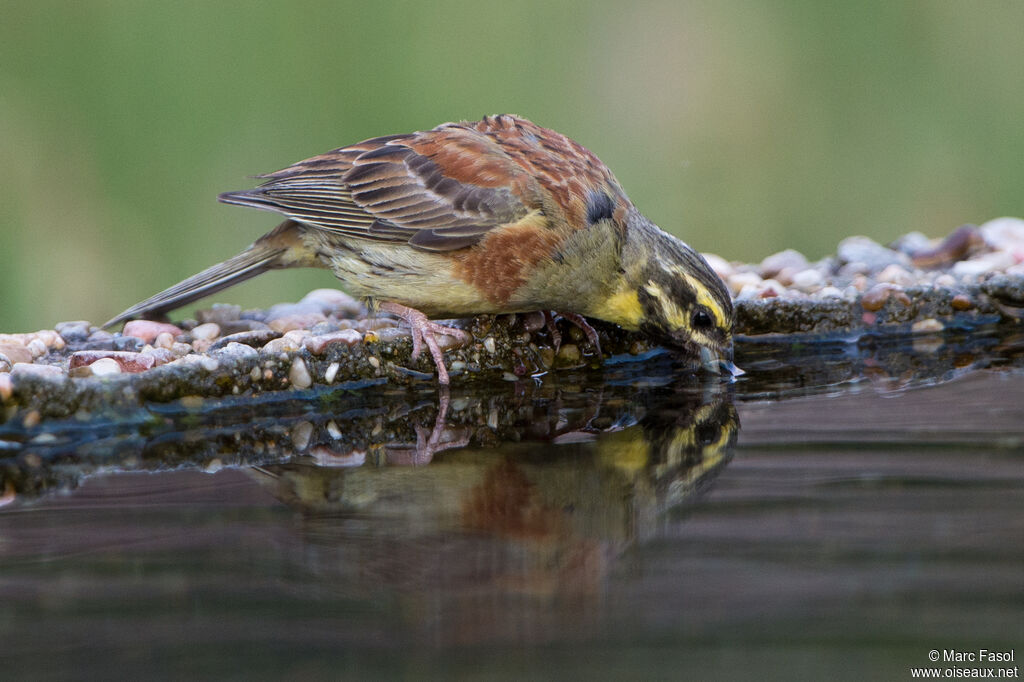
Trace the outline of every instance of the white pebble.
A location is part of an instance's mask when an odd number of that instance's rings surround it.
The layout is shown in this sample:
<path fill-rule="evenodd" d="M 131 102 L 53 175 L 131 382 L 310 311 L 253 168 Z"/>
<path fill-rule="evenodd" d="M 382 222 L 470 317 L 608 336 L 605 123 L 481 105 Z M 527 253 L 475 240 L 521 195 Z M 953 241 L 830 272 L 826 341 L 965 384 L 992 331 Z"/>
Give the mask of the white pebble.
<path fill-rule="evenodd" d="M 844 298 L 844 292 L 833 286 L 826 286 L 819 290 L 816 294 L 819 298 Z"/>
<path fill-rule="evenodd" d="M 758 274 L 751 272 L 739 272 L 730 276 L 727 281 L 728 287 L 734 296 L 739 295 L 745 287 L 750 286 L 755 287 L 761 283 L 762 279 Z"/>
<path fill-rule="evenodd" d="M 795 273 L 792 278 L 792 285 L 798 288 L 807 291 L 817 288 L 823 283 L 824 279 L 821 273 L 814 269 L 807 269 Z"/>
<path fill-rule="evenodd" d="M 342 436 L 342 432 L 337 425 L 334 420 L 330 420 L 326 425 L 326 429 L 331 438 L 335 440 L 339 440 Z"/>
<path fill-rule="evenodd" d="M 155 338 L 153 342 L 153 346 L 160 348 L 171 349 L 175 342 L 174 336 L 168 332 L 160 332 Z"/>
<path fill-rule="evenodd" d="M 340 367 L 339 363 L 335 362 L 330 364 L 325 372 L 324 379 L 327 384 L 331 384 L 334 380 Z"/>
<path fill-rule="evenodd" d="M 918 334 L 939 332 L 944 329 L 944 325 L 939 321 L 933 318 L 928 318 L 914 323 L 911 328 L 912 333 Z"/>
<path fill-rule="evenodd" d="M 912 286 L 916 281 L 912 274 L 902 267 L 892 263 L 881 270 L 877 277 L 877 281 L 890 283 L 905 287 Z"/>
<path fill-rule="evenodd" d="M 952 274 L 961 278 L 973 278 L 989 272 L 1004 270 L 1016 264 L 1013 254 L 1003 251 L 995 251 L 970 260 L 960 261 L 953 265 Z"/>
<path fill-rule="evenodd" d="M 979 230 L 985 242 L 994 249 L 1007 250 L 1024 247 L 1024 221 L 1020 218 L 1004 217 L 991 220 L 980 226 Z"/>
<path fill-rule="evenodd" d="M 483 340 L 483 346 L 488 353 L 493 354 L 496 352 L 496 342 L 494 337 L 489 336 Z"/>
<path fill-rule="evenodd" d="M 296 450 L 305 450 L 308 446 L 314 430 L 314 425 L 307 421 L 301 421 L 292 428 L 291 434 L 292 444 Z"/>
<path fill-rule="evenodd" d="M 935 278 L 933 284 L 937 287 L 943 287 L 948 288 L 956 285 L 957 281 L 952 275 L 946 273 L 942 273 Z"/>
<path fill-rule="evenodd" d="M 312 386 L 312 378 L 302 357 L 294 359 L 289 372 L 289 379 L 293 386 L 302 389 Z"/>
<path fill-rule="evenodd" d="M 28 343 L 26 347 L 34 359 L 45 355 L 48 349 L 45 343 L 40 338 L 35 338 Z"/>
<path fill-rule="evenodd" d="M 200 340 L 212 340 L 217 338 L 220 334 L 220 329 L 219 325 L 213 322 L 202 324 L 193 328 L 191 332 L 193 339 Z"/>
<path fill-rule="evenodd" d="M 121 374 L 122 370 L 121 366 L 113 358 L 101 358 L 90 364 L 89 368 L 94 376 L 107 376 Z"/>

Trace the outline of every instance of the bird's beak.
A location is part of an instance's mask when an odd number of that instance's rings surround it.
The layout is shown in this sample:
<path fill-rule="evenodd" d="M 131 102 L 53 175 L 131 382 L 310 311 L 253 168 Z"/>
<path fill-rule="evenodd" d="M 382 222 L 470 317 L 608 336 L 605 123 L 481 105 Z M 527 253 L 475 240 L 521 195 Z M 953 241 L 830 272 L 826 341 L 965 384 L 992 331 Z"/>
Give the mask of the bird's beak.
<path fill-rule="evenodd" d="M 726 372 L 735 377 L 745 374 L 745 371 L 736 366 L 733 362 L 733 346 L 731 342 L 728 346 L 721 350 L 715 349 L 705 346 L 701 346 L 699 351 L 702 367 L 710 373 L 719 374 Z"/>

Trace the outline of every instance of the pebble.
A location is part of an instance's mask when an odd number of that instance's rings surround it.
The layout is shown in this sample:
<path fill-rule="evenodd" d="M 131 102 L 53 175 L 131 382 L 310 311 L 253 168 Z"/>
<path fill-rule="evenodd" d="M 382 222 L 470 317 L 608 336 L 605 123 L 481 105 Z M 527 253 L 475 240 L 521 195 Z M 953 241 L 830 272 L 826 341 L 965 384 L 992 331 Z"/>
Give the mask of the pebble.
<path fill-rule="evenodd" d="M 314 304 L 326 315 L 334 314 L 344 317 L 352 317 L 363 316 L 367 313 L 365 307 L 357 300 L 341 290 L 328 288 L 323 288 L 310 291 L 300 300 L 300 304 Z"/>
<path fill-rule="evenodd" d="M 816 293 L 819 298 L 844 298 L 844 292 L 833 286 L 825 286 Z"/>
<path fill-rule="evenodd" d="M 69 359 L 69 369 L 87 366 L 91 367 L 101 360 L 107 360 L 118 365 L 118 372 L 137 373 L 150 369 L 157 364 L 157 356 L 153 354 L 148 354 L 136 352 L 114 351 L 92 351 L 87 350 L 74 352 Z M 93 369 L 93 375 L 97 370 Z"/>
<path fill-rule="evenodd" d="M 496 351 L 496 341 L 493 337 L 489 336 L 484 339 L 483 344 L 486 351 L 490 354 L 494 354 Z"/>
<path fill-rule="evenodd" d="M 62 368 L 54 365 L 36 364 L 25 362 L 18 362 L 13 365 L 10 375 L 16 381 L 23 378 L 33 378 L 47 380 L 61 379 L 65 376 Z"/>
<path fill-rule="evenodd" d="M 210 348 L 211 351 L 216 350 L 229 344 L 235 342 L 254 347 L 260 347 L 272 340 L 280 337 L 279 333 L 268 328 L 261 330 L 254 330 L 239 332 L 222 337 L 213 343 Z"/>
<path fill-rule="evenodd" d="M 236 322 L 240 319 L 242 309 L 241 306 L 229 304 L 218 304 L 212 304 L 211 308 L 197 311 L 196 317 L 201 326 L 204 324 L 213 323 L 219 326 Z"/>
<path fill-rule="evenodd" d="M 950 304 L 953 309 L 959 311 L 965 311 L 971 309 L 974 305 L 973 301 L 966 294 L 958 294 L 952 298 Z"/>
<path fill-rule="evenodd" d="M 72 343 L 85 341 L 89 336 L 92 330 L 90 322 L 86 321 L 67 321 L 55 324 L 55 331 L 62 337 L 65 342 Z"/>
<path fill-rule="evenodd" d="M 794 272 L 806 270 L 808 265 L 808 261 L 804 255 L 798 251 L 791 249 L 786 250 L 773 254 L 763 259 L 759 267 L 760 275 L 764 278 L 774 278 L 781 272 L 786 269 L 790 269 Z"/>
<path fill-rule="evenodd" d="M 911 329 L 912 333 L 919 334 L 941 332 L 945 327 L 940 321 L 933 318 L 927 318 L 929 319 L 920 320 L 912 324 Z"/>
<path fill-rule="evenodd" d="M 824 282 L 824 278 L 822 274 L 816 270 L 812 269 L 808 269 L 796 273 L 792 278 L 792 284 L 802 290 L 809 291 L 816 289 Z"/>
<path fill-rule="evenodd" d="M 193 339 L 198 340 L 204 340 L 211 341 L 219 336 L 221 332 L 220 327 L 216 322 L 208 322 L 207 323 L 201 324 L 192 329 L 191 332 Z"/>
<path fill-rule="evenodd" d="M 876 279 L 880 282 L 885 282 L 898 285 L 902 287 L 909 287 L 916 283 L 916 279 L 913 275 L 900 265 L 893 264 L 885 267 L 878 275 Z"/>
<path fill-rule="evenodd" d="M 308 351 L 314 355 L 318 356 L 323 354 L 329 346 L 336 344 L 343 344 L 350 347 L 362 342 L 363 336 L 361 333 L 353 329 L 347 329 L 328 334 L 316 336 L 310 336 L 304 339 L 303 344 Z"/>
<path fill-rule="evenodd" d="M 1005 251 L 995 251 L 973 259 L 956 262 L 952 268 L 952 274 L 963 279 L 973 279 L 988 273 L 1006 269 L 1016 264 L 1013 255 Z"/>
<path fill-rule="evenodd" d="M 295 449 L 300 451 L 305 450 L 308 446 L 314 431 L 314 425 L 307 421 L 300 421 L 292 427 L 291 434 L 292 445 Z"/>
<path fill-rule="evenodd" d="M 837 256 L 842 263 L 863 263 L 866 267 L 868 272 L 877 272 L 889 265 L 895 264 L 907 267 L 910 261 L 907 255 L 886 247 L 865 236 L 852 236 L 841 241 L 837 248 Z"/>
<path fill-rule="evenodd" d="M 116 351 L 123 351 L 136 352 L 141 351 L 146 344 L 143 340 L 132 336 L 115 335 L 112 341 L 111 348 Z"/>
<path fill-rule="evenodd" d="M 734 273 L 734 268 L 730 262 L 715 254 L 709 253 L 703 254 L 703 256 L 712 269 L 721 279 L 726 280 Z"/>
<path fill-rule="evenodd" d="M 133 320 L 125 323 L 122 332 L 123 335 L 137 337 L 147 343 L 153 343 L 161 333 L 169 333 L 172 337 L 176 337 L 182 334 L 182 330 L 175 325 L 145 320 Z"/>
<path fill-rule="evenodd" d="M 119 374 L 123 371 L 118 362 L 112 358 L 106 358 L 101 358 L 92 363 L 88 366 L 94 376 L 107 376 Z"/>
<path fill-rule="evenodd" d="M 152 342 L 155 347 L 167 349 L 171 349 L 175 342 L 174 337 L 171 333 L 165 331 L 158 334 Z"/>
<path fill-rule="evenodd" d="M 4 373 L 0 373 L 0 401 L 7 401 L 13 396 L 13 382 L 10 374 Z"/>
<path fill-rule="evenodd" d="M 218 357 L 231 358 L 242 360 L 249 358 L 257 358 L 259 353 L 256 349 L 248 345 L 236 342 L 230 342 L 224 346 L 211 351 L 211 355 Z"/>
<path fill-rule="evenodd" d="M 8 362 L 12 365 L 16 363 L 28 363 L 32 361 L 32 353 L 23 345 L 19 343 L 9 342 L 0 342 L 0 353 L 7 358 Z"/>
<path fill-rule="evenodd" d="M 292 385 L 301 389 L 309 388 L 312 384 L 312 378 L 308 370 L 305 362 L 300 356 L 293 360 L 289 373 L 289 379 Z"/>
<path fill-rule="evenodd" d="M 282 333 L 295 330 L 304 330 L 309 328 L 320 322 L 326 321 L 326 317 L 319 311 L 314 312 L 298 313 L 286 315 L 273 319 L 269 319 L 267 324 L 273 330 Z"/>
<path fill-rule="evenodd" d="M 1024 219 L 1011 217 L 1004 217 L 991 220 L 979 226 L 979 231 L 985 243 L 993 249 L 1022 253 L 1024 249 Z"/>
<path fill-rule="evenodd" d="M 333 361 L 328 367 L 324 375 L 324 379 L 325 383 L 329 384 L 333 383 L 334 380 L 340 367 L 339 363 Z"/>
<path fill-rule="evenodd" d="M 762 279 L 759 275 L 753 272 L 739 272 L 730 276 L 727 280 L 727 285 L 734 296 L 736 296 L 746 287 L 751 286 L 755 287 L 761 283 Z"/>
<path fill-rule="evenodd" d="M 296 351 L 299 349 L 299 345 L 291 338 L 280 337 L 267 342 L 262 348 L 262 352 L 272 354 Z"/>
<path fill-rule="evenodd" d="M 890 298 L 894 298 L 906 306 L 910 305 L 911 301 L 902 288 L 896 285 L 887 283 L 879 283 L 874 286 L 865 293 L 861 299 L 861 304 L 863 309 L 870 312 L 875 312 L 881 309 Z"/>

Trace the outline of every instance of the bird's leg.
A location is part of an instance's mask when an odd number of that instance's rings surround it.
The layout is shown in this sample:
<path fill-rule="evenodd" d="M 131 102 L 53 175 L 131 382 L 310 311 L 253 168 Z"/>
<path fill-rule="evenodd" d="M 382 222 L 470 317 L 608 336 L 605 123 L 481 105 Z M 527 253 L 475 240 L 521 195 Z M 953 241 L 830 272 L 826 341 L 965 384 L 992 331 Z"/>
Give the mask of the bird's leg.
<path fill-rule="evenodd" d="M 568 312 L 560 312 L 559 315 L 581 329 L 593 345 L 599 355 L 603 355 L 601 348 L 597 331 L 588 323 L 584 316 L 576 313 Z M 556 337 L 554 333 L 552 336 L 560 341 L 560 334 Z M 552 319 L 552 324 L 549 329 L 553 328 L 553 316 Z"/>
<path fill-rule="evenodd" d="M 434 359 L 437 370 L 439 384 L 446 385 L 450 383 L 449 376 L 444 363 L 443 353 L 438 344 L 435 334 L 447 335 L 462 343 L 466 343 L 472 339 L 465 331 L 430 321 L 425 314 L 415 309 L 392 302 L 383 302 L 378 306 L 381 310 L 397 315 L 409 325 L 411 332 L 413 345 L 412 360 L 417 359 L 424 343 Z"/>
<path fill-rule="evenodd" d="M 557 354 L 560 348 L 561 342 L 561 335 L 557 328 L 557 318 L 555 313 L 550 310 L 544 310 L 543 313 L 545 324 L 551 339 L 554 351 Z"/>

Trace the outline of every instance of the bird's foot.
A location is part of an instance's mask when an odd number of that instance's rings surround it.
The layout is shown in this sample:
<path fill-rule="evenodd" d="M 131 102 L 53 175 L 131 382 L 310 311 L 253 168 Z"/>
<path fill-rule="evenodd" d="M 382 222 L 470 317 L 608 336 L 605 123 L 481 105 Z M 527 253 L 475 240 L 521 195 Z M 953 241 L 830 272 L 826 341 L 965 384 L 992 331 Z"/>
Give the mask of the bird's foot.
<path fill-rule="evenodd" d="M 544 311 L 545 320 L 556 354 L 561 346 L 561 335 L 556 326 L 557 317 L 561 317 L 567 320 L 582 330 L 588 339 L 593 345 L 596 351 L 599 356 L 603 354 L 601 348 L 597 331 L 588 323 L 585 317 L 576 313 L 564 312 Z"/>
<path fill-rule="evenodd" d="M 412 360 L 417 359 L 424 343 L 429 350 L 437 368 L 438 382 L 443 385 L 447 385 L 451 382 L 444 362 L 443 352 L 438 343 L 436 335 L 442 335 L 451 337 L 461 344 L 468 343 L 472 338 L 467 332 L 429 320 L 425 314 L 415 309 L 392 302 L 384 302 L 379 305 L 381 310 L 391 313 L 400 317 L 409 325 L 411 331 L 413 345 Z"/>

